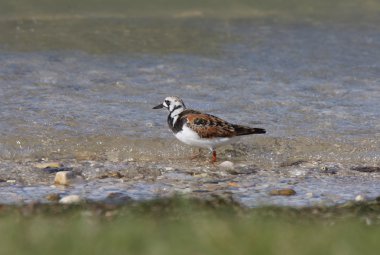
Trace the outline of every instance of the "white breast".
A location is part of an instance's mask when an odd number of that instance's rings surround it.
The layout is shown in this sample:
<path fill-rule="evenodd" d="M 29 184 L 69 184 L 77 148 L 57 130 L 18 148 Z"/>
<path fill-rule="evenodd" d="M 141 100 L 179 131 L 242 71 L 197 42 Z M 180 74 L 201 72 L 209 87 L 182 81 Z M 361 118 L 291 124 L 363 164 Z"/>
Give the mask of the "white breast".
<path fill-rule="evenodd" d="M 185 125 L 184 124 L 182 131 L 179 132 L 175 134 L 176 138 L 180 140 L 182 142 L 189 145 L 194 146 L 205 148 L 207 148 L 211 150 L 216 148 L 216 147 L 230 143 L 234 140 L 236 139 L 227 137 L 215 138 L 200 138 L 200 136 L 194 131 Z"/>

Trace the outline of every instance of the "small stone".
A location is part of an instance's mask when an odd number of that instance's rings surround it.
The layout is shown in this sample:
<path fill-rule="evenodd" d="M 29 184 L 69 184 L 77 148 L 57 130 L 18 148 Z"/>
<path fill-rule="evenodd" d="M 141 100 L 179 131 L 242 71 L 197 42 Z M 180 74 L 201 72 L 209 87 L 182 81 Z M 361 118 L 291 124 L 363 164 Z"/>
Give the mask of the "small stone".
<path fill-rule="evenodd" d="M 220 167 L 224 169 L 233 169 L 234 167 L 234 163 L 230 161 L 225 161 L 221 163 L 220 162 L 219 167 Z"/>
<path fill-rule="evenodd" d="M 357 202 L 361 202 L 366 200 L 364 196 L 362 195 L 358 195 L 355 197 L 355 201 Z"/>
<path fill-rule="evenodd" d="M 8 180 L 5 182 L 10 183 L 16 183 L 16 180 Z"/>
<path fill-rule="evenodd" d="M 38 163 L 34 164 L 34 168 L 35 167 L 39 169 L 54 168 L 61 168 L 63 165 L 61 163 L 57 162 L 44 162 L 42 163 Z"/>
<path fill-rule="evenodd" d="M 57 202 L 59 201 L 61 197 L 60 194 L 54 193 L 50 194 L 48 194 L 45 198 L 49 201 L 53 202 Z"/>
<path fill-rule="evenodd" d="M 311 198 L 315 195 L 311 192 L 307 192 L 309 193 L 306 193 L 306 197 L 309 198 Z"/>
<path fill-rule="evenodd" d="M 61 172 L 57 172 L 55 176 L 54 183 L 60 185 L 69 185 L 71 181 L 72 181 L 75 176 L 76 175 L 72 172 L 68 171 L 59 171 Z"/>
<path fill-rule="evenodd" d="M 274 189 L 276 190 L 271 190 L 269 194 L 269 195 L 274 196 L 291 196 L 296 194 L 296 191 L 292 189 Z"/>
<path fill-rule="evenodd" d="M 99 179 L 112 178 L 119 178 L 119 179 L 124 177 L 125 176 L 120 173 L 121 172 L 116 171 L 114 172 L 109 172 L 98 177 Z"/>
<path fill-rule="evenodd" d="M 228 186 L 231 187 L 235 187 L 235 188 L 239 187 L 239 184 L 236 182 L 228 182 Z"/>
<path fill-rule="evenodd" d="M 67 195 L 69 196 L 62 197 L 59 201 L 59 203 L 64 204 L 77 204 L 81 202 L 82 202 L 82 198 L 78 195 Z"/>
<path fill-rule="evenodd" d="M 194 174 L 191 176 L 198 178 L 204 178 L 210 176 L 206 173 L 201 173 L 199 174 Z"/>

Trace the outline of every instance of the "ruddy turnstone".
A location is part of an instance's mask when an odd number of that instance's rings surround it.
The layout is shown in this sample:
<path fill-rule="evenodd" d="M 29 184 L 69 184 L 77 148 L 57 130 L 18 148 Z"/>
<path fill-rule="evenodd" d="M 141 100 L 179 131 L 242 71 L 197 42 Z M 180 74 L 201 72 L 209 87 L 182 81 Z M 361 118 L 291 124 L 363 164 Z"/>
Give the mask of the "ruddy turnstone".
<path fill-rule="evenodd" d="M 178 97 L 174 96 L 170 96 L 165 98 L 164 102 L 152 108 L 157 109 L 166 108 L 169 112 L 167 120 L 169 127 L 172 131 L 177 139 L 186 144 L 203 148 L 209 148 L 212 152 L 212 163 L 216 162 L 216 147 L 230 143 L 237 137 L 240 136 L 254 134 L 262 134 L 266 133 L 265 129 L 259 128 L 253 128 L 245 126 L 233 124 L 215 116 L 190 109 L 186 109 L 184 102 Z"/>

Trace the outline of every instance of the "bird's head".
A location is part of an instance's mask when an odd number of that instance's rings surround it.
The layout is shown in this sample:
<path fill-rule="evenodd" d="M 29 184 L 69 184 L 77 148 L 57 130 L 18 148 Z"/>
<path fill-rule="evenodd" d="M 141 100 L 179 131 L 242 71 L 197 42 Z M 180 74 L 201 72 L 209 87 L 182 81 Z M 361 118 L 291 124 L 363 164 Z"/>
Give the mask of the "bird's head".
<path fill-rule="evenodd" d="M 164 102 L 152 108 L 154 109 L 158 109 L 165 108 L 171 113 L 176 110 L 179 109 L 183 110 L 187 108 L 186 107 L 183 101 L 179 97 L 175 96 L 169 96 L 164 99 Z"/>

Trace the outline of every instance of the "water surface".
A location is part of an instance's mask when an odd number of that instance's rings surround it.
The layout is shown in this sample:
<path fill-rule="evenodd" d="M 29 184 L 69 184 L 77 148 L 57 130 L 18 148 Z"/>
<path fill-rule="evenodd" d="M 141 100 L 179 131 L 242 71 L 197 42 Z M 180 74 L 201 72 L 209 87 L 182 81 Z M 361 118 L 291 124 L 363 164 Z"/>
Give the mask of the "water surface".
<path fill-rule="evenodd" d="M 54 5 L 44 5 L 37 0 L 35 5 L 2 2 L 0 28 L 2 35 L 0 41 L 0 159 L 4 162 L 0 172 L 6 180 L 16 176 L 7 176 L 12 161 L 26 164 L 42 160 L 57 160 L 98 161 L 107 170 L 110 165 L 125 162 L 144 162 L 144 167 L 160 164 L 170 167 L 179 160 L 184 170 L 192 169 L 192 162 L 185 158 L 191 149 L 177 142 L 166 126 L 166 112 L 151 110 L 168 95 L 177 95 L 183 98 L 187 106 L 214 114 L 232 122 L 265 128 L 269 132 L 264 136 L 251 136 L 234 145 L 220 149 L 221 159 L 249 165 L 255 165 L 269 171 L 285 169 L 283 165 L 290 161 L 316 162 L 320 165 L 339 165 L 343 171 L 355 166 L 378 166 L 380 158 L 380 75 L 380 22 L 375 13 L 380 10 L 376 1 L 337 1 L 330 5 L 292 0 L 286 7 L 275 2 L 248 1 L 228 2 L 215 8 L 211 2 L 189 4 L 169 2 L 168 8 L 115 0 L 106 7 L 97 2 L 81 1 L 70 7 L 59 1 Z M 378 194 L 377 185 L 369 185 L 365 179 L 360 185 L 369 189 L 372 197 Z M 255 196 L 248 192 L 248 199 L 242 199 L 249 205 L 256 204 Z M 318 190 L 318 181 L 303 184 Z"/>

